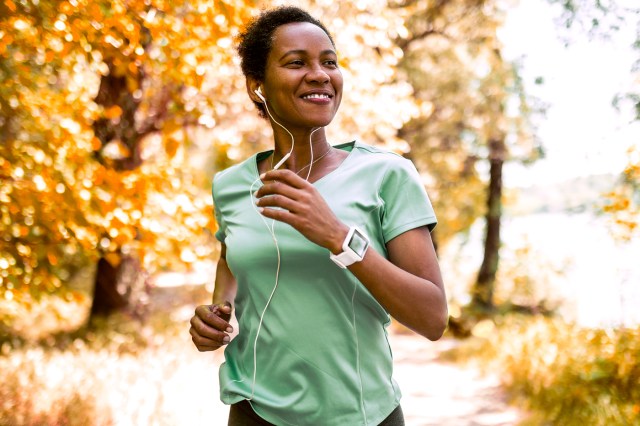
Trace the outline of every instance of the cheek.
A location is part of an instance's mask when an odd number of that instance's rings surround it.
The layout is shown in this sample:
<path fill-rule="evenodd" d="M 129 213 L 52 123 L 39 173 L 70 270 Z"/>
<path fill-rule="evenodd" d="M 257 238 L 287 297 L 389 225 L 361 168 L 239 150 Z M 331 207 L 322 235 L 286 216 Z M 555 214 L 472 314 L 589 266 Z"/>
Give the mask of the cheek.
<path fill-rule="evenodd" d="M 335 105 L 335 111 L 337 111 L 341 103 L 342 96 L 342 92 L 340 92 L 337 96 L 336 94 Z"/>
<path fill-rule="evenodd" d="M 340 70 L 335 70 L 335 74 L 331 75 L 331 78 L 333 82 L 334 86 L 337 90 L 342 91 L 344 80 L 343 81 L 343 76 Z"/>
<path fill-rule="evenodd" d="M 343 89 L 343 85 L 344 83 L 342 75 L 338 70 L 335 75 L 331 77 L 332 79 L 333 84 L 337 99 L 337 104 L 339 104 L 341 100 Z"/>

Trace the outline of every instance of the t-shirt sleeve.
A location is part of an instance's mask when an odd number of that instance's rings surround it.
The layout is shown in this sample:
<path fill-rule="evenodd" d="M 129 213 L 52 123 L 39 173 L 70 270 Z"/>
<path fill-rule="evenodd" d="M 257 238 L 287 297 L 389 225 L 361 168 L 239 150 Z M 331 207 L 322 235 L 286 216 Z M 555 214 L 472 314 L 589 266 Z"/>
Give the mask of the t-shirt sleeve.
<path fill-rule="evenodd" d="M 218 173 L 214 177 L 212 187 L 212 194 L 214 207 L 215 217 L 218 227 L 218 229 L 215 234 L 216 239 L 223 243 L 224 243 L 226 236 L 226 227 L 221 210 L 216 198 L 216 192 L 217 187 L 216 180 L 218 177 Z"/>
<path fill-rule="evenodd" d="M 383 203 L 381 222 L 383 235 L 385 243 L 406 231 L 426 225 L 431 232 L 437 223 L 436 216 L 429 198 L 418 173 L 413 163 L 405 159 L 401 161 L 394 161 L 384 176 L 379 193 Z"/>

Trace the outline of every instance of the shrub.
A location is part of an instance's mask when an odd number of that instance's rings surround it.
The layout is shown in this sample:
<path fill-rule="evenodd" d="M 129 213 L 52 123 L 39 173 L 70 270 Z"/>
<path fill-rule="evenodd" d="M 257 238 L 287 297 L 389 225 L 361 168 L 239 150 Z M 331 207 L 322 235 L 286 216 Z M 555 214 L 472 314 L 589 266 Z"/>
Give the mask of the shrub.
<path fill-rule="evenodd" d="M 456 356 L 469 356 L 472 352 L 480 355 L 480 361 L 498 371 L 507 390 L 514 399 L 521 401 L 535 413 L 529 423 L 535 424 L 590 425 L 621 425 L 640 424 L 640 328 L 626 329 L 587 329 L 565 323 L 557 319 L 508 317 L 490 338 L 470 341 Z"/>

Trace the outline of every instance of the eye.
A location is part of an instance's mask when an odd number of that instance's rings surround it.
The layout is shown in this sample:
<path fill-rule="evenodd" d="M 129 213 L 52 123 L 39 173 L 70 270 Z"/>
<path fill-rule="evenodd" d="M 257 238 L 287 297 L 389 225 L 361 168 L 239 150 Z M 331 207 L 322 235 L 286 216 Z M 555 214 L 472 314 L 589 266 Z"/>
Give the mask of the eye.
<path fill-rule="evenodd" d="M 326 60 L 324 63 L 325 65 L 336 68 L 338 65 L 337 61 L 335 60 Z"/>
<path fill-rule="evenodd" d="M 293 66 L 297 66 L 295 67 L 303 66 L 304 64 L 304 62 L 300 59 L 296 59 L 291 61 L 286 65 Z"/>

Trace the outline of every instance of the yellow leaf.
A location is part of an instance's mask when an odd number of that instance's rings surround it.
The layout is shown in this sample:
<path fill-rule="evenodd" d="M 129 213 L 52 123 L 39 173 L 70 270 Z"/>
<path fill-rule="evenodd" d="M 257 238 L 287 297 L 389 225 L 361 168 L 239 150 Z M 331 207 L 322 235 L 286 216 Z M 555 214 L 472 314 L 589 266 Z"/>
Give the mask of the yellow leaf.
<path fill-rule="evenodd" d="M 126 78 L 127 90 L 132 93 L 136 91 L 139 87 L 139 83 L 137 78 L 134 74 L 134 76 L 127 74 Z"/>

